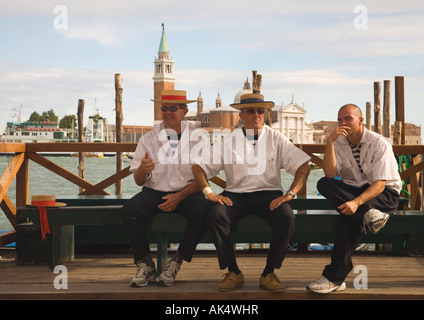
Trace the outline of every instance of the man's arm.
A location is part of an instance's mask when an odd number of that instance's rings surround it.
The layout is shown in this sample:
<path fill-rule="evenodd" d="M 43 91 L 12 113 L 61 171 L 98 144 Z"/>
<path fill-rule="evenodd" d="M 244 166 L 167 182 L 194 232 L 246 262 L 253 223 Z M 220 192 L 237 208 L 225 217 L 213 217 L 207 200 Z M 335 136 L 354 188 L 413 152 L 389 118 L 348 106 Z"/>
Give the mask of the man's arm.
<path fill-rule="evenodd" d="M 217 195 L 211 190 L 205 171 L 198 165 L 194 164 L 192 165 L 192 169 L 194 176 L 194 178 L 198 186 L 202 191 L 205 195 L 207 199 L 214 202 L 218 202 L 223 205 L 224 204 L 226 204 L 230 206 L 232 205 L 232 200 L 227 197 L 225 197 L 221 195 Z"/>
<path fill-rule="evenodd" d="M 306 182 L 308 177 L 311 170 L 309 165 L 308 162 L 304 162 L 296 171 L 295 176 L 290 188 L 291 191 L 296 194 L 300 191 Z M 276 208 L 280 206 L 281 204 L 292 200 L 293 198 L 290 194 L 285 194 L 271 201 L 270 206 L 270 210 L 272 211 Z"/>
<path fill-rule="evenodd" d="M 347 136 L 350 130 L 350 127 L 342 126 L 338 127 L 328 136 L 324 154 L 323 165 L 323 169 L 326 178 L 332 178 L 336 177 L 337 173 L 337 167 L 335 154 L 334 147 L 334 143 L 340 135 Z"/>

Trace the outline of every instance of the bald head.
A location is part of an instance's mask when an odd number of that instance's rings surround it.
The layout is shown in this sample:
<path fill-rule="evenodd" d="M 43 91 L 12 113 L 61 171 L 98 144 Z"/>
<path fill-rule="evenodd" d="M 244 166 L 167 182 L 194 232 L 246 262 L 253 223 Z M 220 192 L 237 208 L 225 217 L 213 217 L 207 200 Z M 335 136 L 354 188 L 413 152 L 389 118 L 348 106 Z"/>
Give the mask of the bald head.
<path fill-rule="evenodd" d="M 345 104 L 347 105 L 343 105 L 339 110 L 339 112 L 343 110 L 349 111 L 352 112 L 359 117 L 362 117 L 362 112 L 360 108 L 357 105 L 353 104 Z"/>

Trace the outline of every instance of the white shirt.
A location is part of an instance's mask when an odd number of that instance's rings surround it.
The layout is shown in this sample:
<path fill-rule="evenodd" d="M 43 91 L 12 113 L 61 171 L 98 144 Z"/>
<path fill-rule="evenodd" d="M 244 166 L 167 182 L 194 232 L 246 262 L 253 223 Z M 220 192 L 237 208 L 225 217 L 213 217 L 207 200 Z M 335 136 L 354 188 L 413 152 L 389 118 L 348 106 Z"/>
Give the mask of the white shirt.
<path fill-rule="evenodd" d="M 398 170 L 398 165 L 394 155 L 392 145 L 382 136 L 365 128 L 359 144 L 362 144 L 360 154 L 360 162 L 363 172 L 362 174 L 353 156 L 351 147 L 346 137 L 339 136 L 334 145 L 338 174 L 345 184 L 357 187 L 361 187 L 366 184 L 371 184 L 378 180 L 382 180 L 386 181 L 386 186 L 394 189 L 400 193 L 402 184 Z"/>
<path fill-rule="evenodd" d="M 205 136 L 203 131 L 194 128 L 192 124 L 183 120 L 182 125 L 184 128 L 174 154 L 172 155 L 170 142 L 163 121 L 159 126 L 155 126 L 154 130 L 141 137 L 136 148 L 130 169 L 131 172 L 136 171 L 145 155 L 147 151 L 150 157 L 155 163 L 155 167 L 144 186 L 160 191 L 168 192 L 181 190 L 195 180 L 191 169 L 193 158 L 200 156 L 205 149 L 209 152 L 210 148 L 209 138 Z"/>
<path fill-rule="evenodd" d="M 310 160 L 309 156 L 291 143 L 289 139 L 281 133 L 265 125 L 257 140 L 254 148 L 251 143 L 245 136 L 241 128 L 236 129 L 226 136 L 219 147 L 216 142 L 212 148 L 213 160 L 211 163 L 198 163 L 206 173 L 209 178 L 218 174 L 220 170 L 224 170 L 226 175 L 226 190 L 231 192 L 240 193 L 268 190 L 279 190 L 284 191 L 281 182 L 281 168 L 283 168 L 289 173 L 294 176 L 298 168 L 304 163 Z"/>

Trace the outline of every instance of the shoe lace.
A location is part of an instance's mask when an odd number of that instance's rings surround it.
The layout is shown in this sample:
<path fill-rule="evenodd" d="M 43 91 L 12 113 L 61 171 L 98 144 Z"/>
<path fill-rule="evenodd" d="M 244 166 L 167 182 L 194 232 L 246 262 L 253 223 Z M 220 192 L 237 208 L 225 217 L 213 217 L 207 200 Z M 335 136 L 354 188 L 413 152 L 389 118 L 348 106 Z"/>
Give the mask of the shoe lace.
<path fill-rule="evenodd" d="M 175 276 L 177 273 L 179 269 L 179 266 L 177 262 L 173 261 L 169 262 L 166 267 L 165 273 L 170 276 Z"/>
<path fill-rule="evenodd" d="M 140 277 L 142 275 L 148 276 L 149 272 L 149 267 L 144 263 L 139 263 L 141 264 L 137 265 L 137 270 L 136 277 Z"/>

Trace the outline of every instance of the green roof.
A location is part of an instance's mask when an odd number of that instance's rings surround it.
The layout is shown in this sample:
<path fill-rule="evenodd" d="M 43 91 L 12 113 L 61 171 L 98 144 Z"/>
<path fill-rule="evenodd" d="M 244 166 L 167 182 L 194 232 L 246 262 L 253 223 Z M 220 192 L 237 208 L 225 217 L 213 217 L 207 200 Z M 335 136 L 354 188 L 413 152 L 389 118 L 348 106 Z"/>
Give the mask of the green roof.
<path fill-rule="evenodd" d="M 162 35 L 158 52 L 163 53 L 169 53 L 169 50 L 167 41 L 164 28 L 164 24 L 162 22 Z"/>

